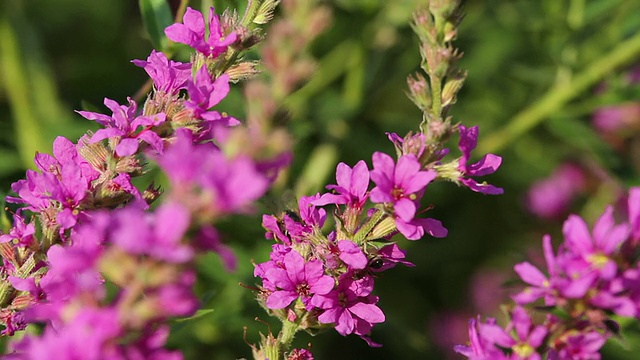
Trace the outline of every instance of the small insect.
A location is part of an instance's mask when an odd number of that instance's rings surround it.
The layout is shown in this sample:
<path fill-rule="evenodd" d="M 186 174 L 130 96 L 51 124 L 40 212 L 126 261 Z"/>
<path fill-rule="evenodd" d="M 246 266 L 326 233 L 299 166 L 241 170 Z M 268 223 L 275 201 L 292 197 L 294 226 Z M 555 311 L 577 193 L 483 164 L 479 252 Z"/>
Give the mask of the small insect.
<path fill-rule="evenodd" d="M 353 279 L 358 280 L 365 278 L 366 276 L 370 276 L 375 277 L 379 270 L 383 267 L 385 263 L 385 259 L 378 255 L 374 255 L 374 256 L 370 258 L 368 264 L 364 269 L 354 272 Z"/>
<path fill-rule="evenodd" d="M 375 270 L 377 270 L 381 269 L 384 265 L 385 264 L 385 260 L 377 255 L 369 261 L 368 268 Z"/>

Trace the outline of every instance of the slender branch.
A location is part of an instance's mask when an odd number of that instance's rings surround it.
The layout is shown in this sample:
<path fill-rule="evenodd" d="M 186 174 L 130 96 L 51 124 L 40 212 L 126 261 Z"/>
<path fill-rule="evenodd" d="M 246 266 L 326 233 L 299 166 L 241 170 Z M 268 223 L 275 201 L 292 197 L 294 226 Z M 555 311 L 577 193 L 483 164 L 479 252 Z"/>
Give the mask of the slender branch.
<path fill-rule="evenodd" d="M 572 81 L 566 84 L 555 86 L 535 103 L 514 116 L 510 123 L 500 130 L 485 137 L 479 146 L 479 152 L 497 152 L 504 148 L 528 131 L 545 120 L 551 115 L 557 112 L 567 103 L 601 80 L 606 75 L 617 68 L 630 62 L 640 56 L 640 32 L 629 39 L 621 43 L 603 57 L 595 61 L 581 73 L 574 77 Z"/>

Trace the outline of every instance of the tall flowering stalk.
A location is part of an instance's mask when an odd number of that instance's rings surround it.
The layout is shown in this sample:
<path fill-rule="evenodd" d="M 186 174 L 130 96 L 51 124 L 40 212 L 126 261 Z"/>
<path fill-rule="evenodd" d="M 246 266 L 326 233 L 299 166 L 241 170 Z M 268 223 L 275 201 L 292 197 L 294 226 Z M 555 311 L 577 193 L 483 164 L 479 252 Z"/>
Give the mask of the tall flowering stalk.
<path fill-rule="evenodd" d="M 226 12 L 221 20 L 211 7 L 206 22 L 202 13 L 188 7 L 181 24 L 173 24 L 164 31 L 171 40 L 188 45 L 195 50 L 190 63 L 171 61 L 164 53 L 153 51 L 146 60 L 134 60 L 134 64 L 143 68 L 153 80 L 154 87 L 142 106 L 129 98 L 124 106 L 112 99 L 104 99 L 109 114 L 79 111 L 80 115 L 99 124 L 102 128 L 81 138 L 76 144 L 65 138 L 55 139 L 53 155 L 37 154 L 35 160 L 39 171 L 28 171 L 26 179 L 13 183 L 12 190 L 17 194 L 6 201 L 24 205 L 14 215 L 14 227 L 6 234 L 0 235 L 0 253 L 3 259 L 0 282 L 0 320 L 4 326 L 2 335 L 13 335 L 31 323 L 44 323 L 42 335 L 29 335 L 13 343 L 11 357 L 17 359 L 126 359 L 137 358 L 182 359 L 180 352 L 164 350 L 170 318 L 192 316 L 199 306 L 192 289 L 195 281 L 195 255 L 204 251 L 218 252 L 230 270 L 236 265 L 234 256 L 222 242 L 213 224 L 224 216 L 250 211 L 252 202 L 266 192 L 279 168 L 287 163 L 268 158 L 254 159 L 245 154 L 231 151 L 227 133 L 248 131 L 237 119 L 214 109 L 228 94 L 230 80 L 251 71 L 239 54 L 257 43 L 257 30 L 254 25 L 271 17 L 276 1 L 253 2 L 243 19 Z M 131 179 L 147 172 L 149 160 L 155 162 L 166 173 L 170 186 L 166 193 L 152 184 L 141 190 L 134 186 Z M 160 198 L 161 204 L 151 210 L 150 205 Z"/>
<path fill-rule="evenodd" d="M 470 158 L 478 139 L 478 128 L 455 124 L 447 114 L 466 75 L 453 66 L 460 54 L 452 45 L 460 17 L 458 1 L 431 1 L 428 8 L 415 12 L 413 25 L 421 40 L 422 67 L 429 81 L 421 73 L 409 78 L 409 96 L 424 113 L 418 132 L 400 136 L 394 133 L 386 134 L 396 149 L 396 158 L 378 151 L 372 155 L 372 169 L 362 160 L 351 166 L 341 162 L 336 168 L 336 184 L 327 186 L 328 193 L 300 197 L 297 208 L 275 215 L 263 215 L 263 224 L 267 238 L 274 241 L 269 260 L 255 265 L 254 275 L 262 280 L 257 292 L 257 300 L 267 312 L 282 321 L 282 330 L 277 334 L 262 335 L 262 342 L 253 348 L 254 359 L 296 359 L 301 349 L 290 349 L 295 333 L 302 330 L 314 333 L 332 328 L 342 335 L 356 334 L 372 346 L 381 346 L 370 338 L 372 327 L 385 321 L 384 313 L 377 304 L 380 299 L 373 294 L 375 279 L 378 274 L 399 264 L 414 266 L 406 258 L 406 252 L 400 248 L 396 234 L 410 240 L 418 240 L 427 235 L 440 238 L 447 236 L 447 230 L 440 221 L 424 215 L 432 206 L 423 206 L 423 200 L 432 181 L 447 180 L 485 194 L 502 194 L 502 189 L 473 179 L 496 172 L 502 158 L 492 154 L 485 155 L 479 162 L 471 163 Z M 446 139 L 457 133 L 459 137 L 458 147 L 462 156 L 445 162 L 445 157 L 450 151 L 445 146 Z"/>

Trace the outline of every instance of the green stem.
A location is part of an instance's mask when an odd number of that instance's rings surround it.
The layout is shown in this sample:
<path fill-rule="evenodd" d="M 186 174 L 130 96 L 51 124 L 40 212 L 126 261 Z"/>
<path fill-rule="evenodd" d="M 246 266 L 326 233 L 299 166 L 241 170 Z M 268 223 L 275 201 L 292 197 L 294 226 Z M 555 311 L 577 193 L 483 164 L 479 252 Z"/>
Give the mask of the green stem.
<path fill-rule="evenodd" d="M 247 6 L 247 7 L 242 19 L 242 24 L 243 26 L 248 28 L 255 18 L 258 10 L 263 1 L 257 0 L 249 0 Z"/>
<path fill-rule="evenodd" d="M 502 149 L 553 114 L 557 112 L 567 103 L 598 82 L 606 75 L 618 67 L 626 64 L 640 55 L 640 32 L 629 39 L 623 42 L 603 57 L 595 61 L 582 72 L 575 76 L 570 83 L 555 86 L 534 104 L 514 116 L 510 123 L 500 130 L 484 138 L 478 147 L 480 152 L 484 153 L 491 152 L 496 152 Z"/>
<path fill-rule="evenodd" d="M 432 75 L 430 78 L 431 85 L 432 103 L 432 114 L 433 118 L 430 120 L 436 120 L 442 118 L 442 79 L 436 75 Z"/>
<path fill-rule="evenodd" d="M 299 329 L 299 325 L 295 323 L 287 321 L 283 321 L 283 327 L 278 337 L 278 339 L 280 344 L 279 348 L 283 351 L 290 349 L 292 343 L 295 336 Z"/>

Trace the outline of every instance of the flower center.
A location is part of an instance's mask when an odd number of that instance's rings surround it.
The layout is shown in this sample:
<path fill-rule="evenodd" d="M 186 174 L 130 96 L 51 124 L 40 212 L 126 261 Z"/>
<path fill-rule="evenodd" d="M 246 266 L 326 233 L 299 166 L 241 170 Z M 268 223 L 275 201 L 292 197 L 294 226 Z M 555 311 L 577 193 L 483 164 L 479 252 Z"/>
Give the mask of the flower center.
<path fill-rule="evenodd" d="M 516 345 L 512 348 L 515 354 L 516 353 L 519 357 L 523 358 L 526 358 L 532 355 L 535 351 L 536 350 L 527 343 L 522 343 Z"/>
<path fill-rule="evenodd" d="M 301 283 L 296 286 L 296 291 L 299 295 L 304 296 L 309 296 L 310 292 L 310 289 L 308 284 L 306 283 Z"/>
<path fill-rule="evenodd" d="M 588 261 L 596 268 L 600 269 L 602 268 L 608 263 L 609 259 L 606 255 L 599 253 L 595 254 L 593 254 L 588 257 Z"/>
<path fill-rule="evenodd" d="M 404 197 L 404 191 L 402 188 L 394 187 L 391 192 L 392 197 L 396 200 L 398 200 Z"/>

